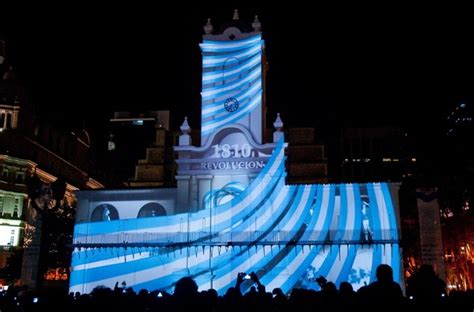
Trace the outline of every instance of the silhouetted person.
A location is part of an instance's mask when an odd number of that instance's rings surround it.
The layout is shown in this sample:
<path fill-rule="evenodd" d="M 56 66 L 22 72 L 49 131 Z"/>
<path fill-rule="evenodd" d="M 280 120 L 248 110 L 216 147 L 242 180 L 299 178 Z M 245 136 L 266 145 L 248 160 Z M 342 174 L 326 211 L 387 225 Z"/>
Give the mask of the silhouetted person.
<path fill-rule="evenodd" d="M 264 285 L 262 284 L 261 283 L 256 273 L 255 272 L 251 272 L 250 277 L 251 275 L 251 280 L 257 285 L 257 289 L 260 294 L 265 294 L 266 290 Z"/>
<path fill-rule="evenodd" d="M 195 281 L 190 277 L 184 277 L 179 280 L 178 281 L 175 286 L 174 295 L 178 302 L 180 302 L 180 300 L 189 300 L 187 299 L 195 300 L 197 296 L 198 292 L 198 287 Z"/>
<path fill-rule="evenodd" d="M 434 271 L 433 266 L 424 264 L 407 280 L 407 296 L 413 296 L 416 303 L 423 304 L 432 304 L 441 302 L 443 298 L 446 294 L 446 287 L 445 282 L 438 277 Z"/>
<path fill-rule="evenodd" d="M 340 283 L 339 290 L 339 295 L 343 304 L 354 304 L 355 302 L 355 293 L 352 286 L 349 282 L 345 281 Z"/>
<path fill-rule="evenodd" d="M 374 303 L 380 305 L 388 306 L 399 305 L 403 297 L 402 291 L 400 285 L 393 280 L 393 270 L 388 264 L 382 264 L 377 267 L 376 274 L 377 281 L 374 282 L 367 286 L 366 291 L 367 299 L 370 301 L 367 303 Z"/>
<path fill-rule="evenodd" d="M 336 285 L 332 282 L 328 281 L 321 286 L 321 292 L 320 292 L 322 300 L 322 303 L 331 306 L 335 304 L 339 303 L 339 294 Z"/>

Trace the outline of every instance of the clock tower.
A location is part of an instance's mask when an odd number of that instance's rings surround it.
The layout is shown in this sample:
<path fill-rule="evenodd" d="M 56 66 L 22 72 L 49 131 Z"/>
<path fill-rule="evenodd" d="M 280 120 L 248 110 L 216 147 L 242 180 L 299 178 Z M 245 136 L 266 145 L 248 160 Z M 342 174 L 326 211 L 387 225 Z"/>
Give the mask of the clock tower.
<path fill-rule="evenodd" d="M 210 18 L 204 28 L 205 32 L 203 42 L 200 46 L 202 51 L 202 115 L 201 142 L 203 146 L 212 133 L 233 124 L 239 124 L 248 129 L 256 142 L 262 143 L 265 111 L 264 102 L 264 78 L 266 67 L 265 62 L 264 43 L 260 29 L 261 25 L 257 16 L 251 25 L 241 21 L 237 10 L 235 10 L 233 20 L 222 27 L 222 31 L 214 31 Z"/>
<path fill-rule="evenodd" d="M 191 142 L 191 128 L 186 119 L 181 127 L 182 134 L 179 140 L 179 146 L 173 147 L 178 155 L 176 162 L 178 166 L 177 177 L 178 194 L 176 212 L 191 212 L 209 208 L 227 202 L 242 192 L 265 166 L 273 151 L 280 136 L 276 136 L 273 142 L 263 144 L 263 132 L 265 121 L 264 81 L 266 64 L 260 23 L 257 16 L 251 24 L 241 20 L 236 9 L 232 20 L 221 27 L 221 31 L 216 31 L 209 18 L 204 28 L 203 41 L 200 45 L 202 53 L 202 73 L 201 146 L 193 146 Z"/>

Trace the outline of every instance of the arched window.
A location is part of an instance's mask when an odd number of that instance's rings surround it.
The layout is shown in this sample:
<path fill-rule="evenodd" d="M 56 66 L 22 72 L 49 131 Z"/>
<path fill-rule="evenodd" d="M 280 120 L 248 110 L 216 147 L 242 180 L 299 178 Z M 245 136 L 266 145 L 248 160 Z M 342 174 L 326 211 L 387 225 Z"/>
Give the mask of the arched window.
<path fill-rule="evenodd" d="M 140 209 L 137 217 L 139 218 L 143 218 L 161 216 L 165 216 L 166 212 L 165 208 L 161 205 L 157 203 L 150 203 L 146 204 Z"/>
<path fill-rule="evenodd" d="M 0 112 L 0 129 L 6 128 L 5 127 L 5 125 L 6 113 L 2 112 Z"/>
<path fill-rule="evenodd" d="M 237 74 L 233 73 L 229 75 L 229 72 L 232 72 L 240 66 L 240 60 L 234 57 L 232 57 L 227 59 L 226 60 L 223 67 L 222 74 L 222 80 L 224 84 L 229 83 L 236 80 L 241 78 L 242 73 L 240 72 Z"/>
<path fill-rule="evenodd" d="M 113 205 L 107 204 L 102 204 L 98 206 L 97 206 L 92 213 L 91 218 L 91 222 L 97 222 L 106 221 L 117 220 L 119 219 L 119 215 L 117 210 Z"/>

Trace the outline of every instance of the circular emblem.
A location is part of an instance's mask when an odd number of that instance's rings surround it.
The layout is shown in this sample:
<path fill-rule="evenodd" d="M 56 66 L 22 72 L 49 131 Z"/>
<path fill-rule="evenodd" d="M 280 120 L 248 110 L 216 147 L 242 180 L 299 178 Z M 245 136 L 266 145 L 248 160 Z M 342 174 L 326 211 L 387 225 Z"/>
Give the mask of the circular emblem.
<path fill-rule="evenodd" d="M 224 108 L 229 112 L 233 112 L 237 110 L 239 107 L 239 103 L 237 99 L 233 97 L 231 97 L 227 99 L 224 104 Z"/>

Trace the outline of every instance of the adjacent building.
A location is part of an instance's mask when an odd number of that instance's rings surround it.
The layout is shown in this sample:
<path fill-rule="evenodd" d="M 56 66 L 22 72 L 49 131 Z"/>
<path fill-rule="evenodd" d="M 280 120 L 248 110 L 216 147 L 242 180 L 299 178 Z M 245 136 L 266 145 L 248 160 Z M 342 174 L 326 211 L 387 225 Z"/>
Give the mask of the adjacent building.
<path fill-rule="evenodd" d="M 32 207 L 32 202 L 28 195 L 27 184 L 29 179 L 35 174 L 47 187 L 59 178 L 67 182 L 66 187 L 65 199 L 69 205 L 74 205 L 75 201 L 73 191 L 80 189 L 91 189 L 104 187 L 87 173 L 93 170 L 95 166 L 90 146 L 90 137 L 86 130 L 67 133 L 59 130 L 38 120 L 34 114 L 28 99 L 26 91 L 19 82 L 11 66 L 7 66 L 8 61 L 4 56 L 5 44 L 0 40 L 0 69 L 4 69 L 0 83 L 0 249 L 0 267 L 5 266 L 8 257 L 17 248 L 24 248 L 22 275 L 22 283 L 34 288 L 38 281 L 38 262 L 40 255 L 41 222 Z"/>
<path fill-rule="evenodd" d="M 389 181 L 400 182 L 407 176 L 415 174 L 416 164 L 417 160 L 416 155 L 416 141 L 414 136 L 406 129 L 399 127 L 380 127 L 376 128 L 345 128 L 341 130 L 338 147 L 334 146 L 335 150 L 331 158 L 331 176 L 337 181 L 357 182 L 376 181 Z"/>

